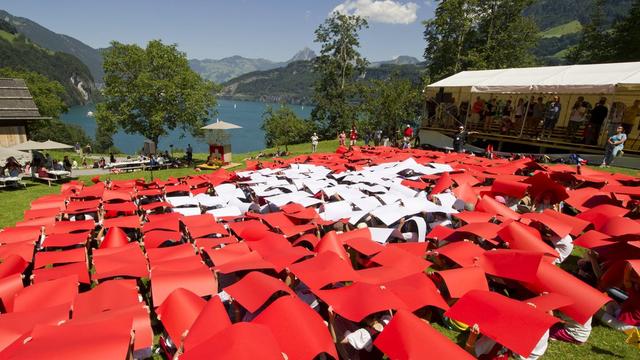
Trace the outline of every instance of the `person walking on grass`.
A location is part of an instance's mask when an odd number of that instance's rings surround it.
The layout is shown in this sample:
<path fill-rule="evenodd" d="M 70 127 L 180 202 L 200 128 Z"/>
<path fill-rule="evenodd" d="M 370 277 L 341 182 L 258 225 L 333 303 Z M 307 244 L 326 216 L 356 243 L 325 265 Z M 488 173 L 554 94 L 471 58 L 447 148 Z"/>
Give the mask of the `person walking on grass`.
<path fill-rule="evenodd" d="M 338 137 L 339 141 L 339 145 L 341 146 L 345 146 L 346 144 L 346 136 L 345 131 L 342 131 L 339 135 Z"/>
<path fill-rule="evenodd" d="M 459 126 L 459 130 L 455 135 L 454 133 L 453 144 L 453 148 L 454 152 L 460 153 L 464 152 L 464 145 L 466 142 L 468 136 L 471 135 L 478 133 L 476 132 L 470 132 L 466 130 L 465 130 L 464 126 Z"/>
<path fill-rule="evenodd" d="M 621 155 L 624 147 L 624 143 L 627 139 L 627 135 L 625 134 L 623 126 L 618 126 L 615 134 L 608 138 L 607 143 L 605 149 L 605 155 L 602 163 L 599 167 L 608 167 L 613 161 L 616 156 Z"/>
<path fill-rule="evenodd" d="M 408 123 L 403 133 L 403 149 L 406 149 L 410 148 L 411 144 L 410 146 L 411 139 L 413 138 L 413 129 Z"/>
<path fill-rule="evenodd" d="M 190 144 L 189 143 L 186 149 L 186 159 L 188 164 L 191 165 L 193 160 L 193 150 Z"/>
<path fill-rule="evenodd" d="M 315 153 L 317 150 L 318 142 L 319 138 L 315 132 L 314 132 L 312 136 L 311 137 L 312 153 Z"/>
<path fill-rule="evenodd" d="M 354 124 L 351 129 L 349 139 L 350 137 L 350 147 L 356 145 L 358 136 L 358 132 Z"/>

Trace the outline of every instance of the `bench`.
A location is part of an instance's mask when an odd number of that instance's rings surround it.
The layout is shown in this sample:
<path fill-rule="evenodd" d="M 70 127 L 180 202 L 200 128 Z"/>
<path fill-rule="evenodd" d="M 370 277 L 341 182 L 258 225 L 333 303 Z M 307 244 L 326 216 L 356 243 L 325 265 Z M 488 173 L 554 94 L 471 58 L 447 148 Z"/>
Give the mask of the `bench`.
<path fill-rule="evenodd" d="M 4 188 L 12 186 L 16 187 L 20 187 L 22 186 L 26 188 L 26 184 L 22 181 L 22 177 L 0 177 L 0 188 Z"/>

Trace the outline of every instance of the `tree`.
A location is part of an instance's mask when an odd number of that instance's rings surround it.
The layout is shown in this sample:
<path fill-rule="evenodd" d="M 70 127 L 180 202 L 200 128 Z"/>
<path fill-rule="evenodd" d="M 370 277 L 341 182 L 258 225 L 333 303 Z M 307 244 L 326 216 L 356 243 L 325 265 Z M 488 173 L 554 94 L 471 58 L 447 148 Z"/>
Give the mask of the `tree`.
<path fill-rule="evenodd" d="M 423 22 L 425 26 L 424 37 L 427 43 L 424 55 L 430 79 L 437 80 L 466 69 L 487 69 L 530 66 L 536 62 L 532 52 L 538 40 L 538 30 L 533 20 L 522 15 L 523 10 L 531 4 L 533 0 L 492 0 L 488 1 L 470 0 L 448 0 L 441 2 L 436 10 L 434 19 Z"/>
<path fill-rule="evenodd" d="M 475 25 L 476 20 L 471 11 L 477 4 L 477 0 L 449 0 L 441 3 L 436 9 L 434 18 L 423 22 L 425 27 L 424 35 L 427 45 L 424 54 L 430 78 L 435 81 L 454 74 L 467 67 L 467 59 L 469 47 L 469 37 Z"/>
<path fill-rule="evenodd" d="M 204 80 L 190 68 L 185 54 L 177 50 L 176 45 L 166 45 L 157 39 L 148 43 L 146 49 L 133 45 L 127 45 L 116 42 L 111 42 L 111 48 L 104 53 L 105 84 L 104 93 L 105 101 L 103 106 L 99 106 L 96 111 L 96 120 L 102 128 L 114 130 L 119 127 L 128 133 L 139 133 L 157 144 L 160 137 L 177 128 L 181 128 L 195 135 L 201 135 L 200 128 L 205 125 L 205 120 L 210 117 L 216 102 L 214 92 L 217 88 L 212 82 Z"/>
<path fill-rule="evenodd" d="M 412 123 L 419 117 L 421 100 L 420 91 L 408 80 L 399 79 L 396 75 L 392 75 L 392 78 L 388 80 L 373 80 L 367 90 L 364 103 L 364 111 L 366 115 L 365 123 L 363 127 L 372 130 L 380 129 L 386 134 L 392 137 L 407 124 Z"/>
<path fill-rule="evenodd" d="M 289 107 L 283 106 L 276 110 L 270 105 L 263 115 L 263 123 L 261 127 L 265 133 L 265 141 L 267 146 L 272 147 L 276 147 L 285 146 L 285 150 L 288 151 L 288 145 L 293 144 L 306 142 L 310 135 L 312 128 L 311 124 L 296 115 Z"/>
<path fill-rule="evenodd" d="M 640 44 L 638 40 L 640 37 L 640 13 L 640 0 L 636 0 L 628 14 L 628 16 L 616 23 L 613 28 L 613 34 L 610 43 L 612 46 L 611 57 L 616 61 L 640 61 Z"/>
<path fill-rule="evenodd" d="M 572 64 L 584 64 L 608 62 L 612 60 L 611 53 L 611 46 L 612 42 L 611 33 L 606 31 L 605 27 L 604 4 L 604 0 L 597 0 L 594 5 L 594 9 L 588 24 L 583 27 L 582 35 L 578 44 L 570 48 L 566 56 L 566 60 Z"/>
<path fill-rule="evenodd" d="M 368 62 L 357 52 L 360 44 L 358 32 L 368 26 L 366 20 L 358 16 L 334 12 L 315 32 L 315 41 L 322 44 L 320 55 L 313 59 L 313 70 L 319 75 L 315 84 L 313 100 L 316 106 L 312 112 L 312 118 L 325 136 L 340 129 L 348 129 L 357 117 L 357 101 L 360 96 L 358 87 L 356 83 L 358 77 L 364 75 Z"/>
<path fill-rule="evenodd" d="M 533 3 L 533 0 L 491 0 L 478 2 L 475 8 L 475 13 L 480 14 L 476 34 L 472 41 L 472 49 L 469 55 L 471 66 L 476 69 L 493 69 L 519 67 L 523 67 L 535 65 L 535 57 L 531 54 L 539 39 L 537 26 L 533 20 L 522 15 L 524 10 Z"/>

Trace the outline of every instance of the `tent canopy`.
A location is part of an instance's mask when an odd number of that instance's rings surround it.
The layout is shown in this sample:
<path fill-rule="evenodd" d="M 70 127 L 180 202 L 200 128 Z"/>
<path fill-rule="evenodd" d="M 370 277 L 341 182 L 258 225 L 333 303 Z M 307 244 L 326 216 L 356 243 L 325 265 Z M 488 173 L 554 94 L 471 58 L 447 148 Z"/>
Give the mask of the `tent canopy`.
<path fill-rule="evenodd" d="M 578 65 L 487 70 L 465 71 L 456 74 L 429 85 L 428 88 L 453 87 L 470 88 L 470 92 L 481 93 L 590 93 L 603 94 L 616 92 L 616 89 L 631 90 L 640 88 L 640 62 Z"/>
<path fill-rule="evenodd" d="M 74 148 L 72 147 L 74 146 L 65 144 L 50 140 L 48 140 L 42 143 L 43 147 L 40 149 L 45 150 L 63 149 Z"/>
<path fill-rule="evenodd" d="M 29 141 L 12 146 L 11 149 L 16 150 L 22 151 L 35 150 L 47 150 L 64 149 L 73 148 L 73 146 L 57 142 L 50 140 L 43 142 L 39 142 L 31 140 L 27 140 Z"/>

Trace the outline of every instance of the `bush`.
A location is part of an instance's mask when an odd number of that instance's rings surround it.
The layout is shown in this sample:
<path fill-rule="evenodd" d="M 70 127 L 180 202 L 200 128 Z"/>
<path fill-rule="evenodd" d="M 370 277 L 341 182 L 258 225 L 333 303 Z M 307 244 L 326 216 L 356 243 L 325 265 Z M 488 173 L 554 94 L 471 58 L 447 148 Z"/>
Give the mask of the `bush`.
<path fill-rule="evenodd" d="M 288 152 L 288 145 L 302 143 L 308 141 L 313 129 L 312 124 L 297 116 L 289 107 L 283 106 L 276 110 L 269 106 L 263 116 L 263 121 L 262 128 L 265 132 L 265 141 L 267 146 L 272 147 L 277 147 L 284 146 Z"/>

